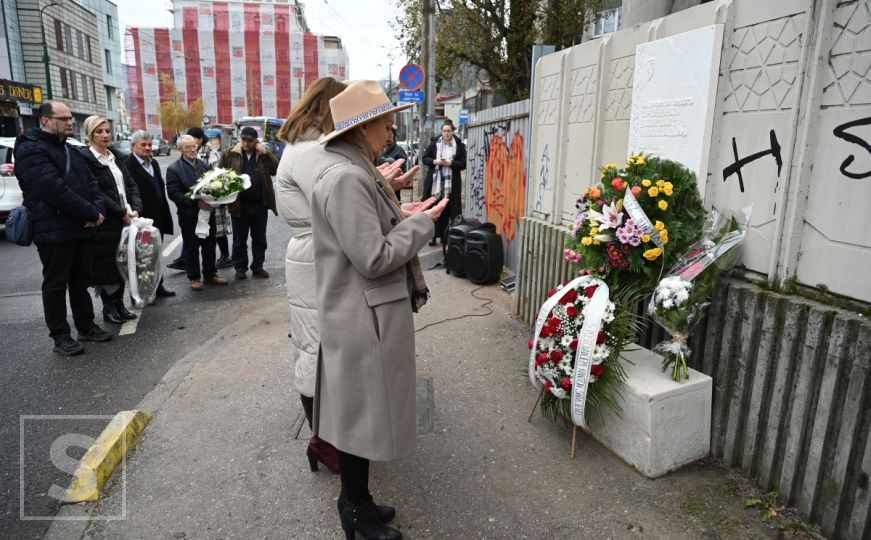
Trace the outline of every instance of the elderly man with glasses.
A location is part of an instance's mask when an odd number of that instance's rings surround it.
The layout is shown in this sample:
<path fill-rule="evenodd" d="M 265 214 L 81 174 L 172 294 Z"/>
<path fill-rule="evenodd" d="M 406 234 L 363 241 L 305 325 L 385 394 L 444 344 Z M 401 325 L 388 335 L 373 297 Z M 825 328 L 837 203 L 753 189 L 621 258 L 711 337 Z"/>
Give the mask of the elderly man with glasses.
<path fill-rule="evenodd" d="M 177 139 L 177 145 L 181 151 L 181 157 L 166 169 L 166 186 L 169 197 L 176 205 L 179 226 L 186 246 L 186 270 L 192 291 L 203 291 L 203 283 L 214 285 L 227 285 L 227 280 L 217 275 L 216 262 L 216 228 L 214 208 L 203 201 L 192 199 L 186 194 L 202 175 L 209 170 L 209 166 L 198 158 L 198 146 L 193 136 L 183 135 Z M 208 238 L 199 238 L 195 233 L 199 209 L 212 212 L 209 223 L 210 227 Z M 200 252 L 202 252 L 202 275 L 200 264 Z"/>
<path fill-rule="evenodd" d="M 58 101 L 46 101 L 38 109 L 39 127 L 29 129 L 17 138 L 14 152 L 17 176 L 22 190 L 24 204 L 32 216 L 33 236 L 43 267 L 42 296 L 45 320 L 55 344 L 54 351 L 66 356 L 80 354 L 85 351 L 80 341 L 108 341 L 113 335 L 95 324 L 93 306 L 87 290 L 92 278 L 91 243 L 95 229 L 103 223 L 105 211 L 103 199 L 98 184 L 81 155 L 66 144 L 66 140 L 73 132 L 73 118 L 69 108 Z M 78 340 L 72 338 L 66 308 L 67 292 L 75 326 L 78 332 Z"/>

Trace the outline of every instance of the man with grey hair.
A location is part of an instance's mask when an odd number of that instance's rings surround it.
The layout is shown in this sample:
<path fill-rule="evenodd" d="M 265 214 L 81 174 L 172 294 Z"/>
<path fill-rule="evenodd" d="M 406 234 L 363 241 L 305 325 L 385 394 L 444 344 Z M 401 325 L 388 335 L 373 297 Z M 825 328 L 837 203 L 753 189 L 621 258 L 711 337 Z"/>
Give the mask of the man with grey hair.
<path fill-rule="evenodd" d="M 211 285 L 227 285 L 227 280 L 217 275 L 215 251 L 216 245 L 216 226 L 213 207 L 201 200 L 193 200 L 186 194 L 202 175 L 209 170 L 209 166 L 197 157 L 198 146 L 193 136 L 183 135 L 178 138 L 177 144 L 181 152 L 181 157 L 174 163 L 168 167 L 166 185 L 168 194 L 177 207 L 178 220 L 184 242 L 187 246 L 186 261 L 186 269 L 192 291 L 202 291 L 204 282 Z M 209 222 L 210 228 L 207 238 L 199 238 L 195 233 L 199 209 L 212 213 Z M 202 255 L 202 275 L 200 271 L 200 251 Z"/>
<path fill-rule="evenodd" d="M 159 163 L 152 158 L 152 135 L 145 130 L 137 130 L 132 135 L 132 152 L 123 163 L 138 187 L 141 195 L 143 209 L 140 216 L 152 219 L 156 228 L 160 229 L 162 239 L 165 234 L 173 235 L 174 231 L 173 222 Z M 162 279 L 155 295 L 161 297 L 168 297 L 175 296 L 175 292 L 165 288 Z"/>

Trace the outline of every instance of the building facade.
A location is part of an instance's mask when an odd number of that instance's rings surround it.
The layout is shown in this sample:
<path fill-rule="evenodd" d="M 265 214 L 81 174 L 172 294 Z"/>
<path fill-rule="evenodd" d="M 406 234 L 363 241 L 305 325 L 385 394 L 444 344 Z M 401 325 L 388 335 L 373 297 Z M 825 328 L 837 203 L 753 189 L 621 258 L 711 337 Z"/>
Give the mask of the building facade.
<path fill-rule="evenodd" d="M 308 86 L 319 77 L 328 76 L 344 79 L 348 78 L 348 60 L 339 38 L 314 34 L 309 31 L 301 5 L 293 1 L 200 1 L 181 0 L 173 2 L 174 28 L 127 28 L 125 35 L 125 60 L 128 67 L 128 111 L 131 129 L 142 128 L 169 139 L 173 133 L 163 127 L 160 117 L 160 103 L 177 99 L 189 105 L 199 98 L 203 100 L 205 123 L 230 124 L 244 116 L 286 117 Z"/>
<path fill-rule="evenodd" d="M 20 44 L 20 31 L 18 23 L 16 0 L 3 0 L 0 4 L 0 137 L 16 136 L 19 132 L 36 124 L 33 108 L 42 101 L 42 88 L 26 82 L 23 55 Z"/>
<path fill-rule="evenodd" d="M 68 105 L 75 119 L 74 131 L 78 137 L 82 137 L 81 125 L 84 119 L 91 115 L 107 115 L 106 94 L 103 83 L 102 51 L 99 27 L 96 13 L 80 4 L 70 1 L 53 5 L 48 0 L 15 0 L 20 43 L 10 44 L 10 49 L 17 47 L 21 52 L 26 82 L 42 87 L 43 99 L 57 99 Z M 48 55 L 48 67 L 43 58 L 43 35 L 47 45 Z"/>
<path fill-rule="evenodd" d="M 117 131 L 120 126 L 120 108 L 122 107 L 124 83 L 121 65 L 121 27 L 119 23 L 117 5 L 110 0 L 76 0 L 95 13 L 98 28 L 100 47 L 99 55 L 102 62 L 102 84 L 105 95 L 106 109 L 106 117 Z"/>

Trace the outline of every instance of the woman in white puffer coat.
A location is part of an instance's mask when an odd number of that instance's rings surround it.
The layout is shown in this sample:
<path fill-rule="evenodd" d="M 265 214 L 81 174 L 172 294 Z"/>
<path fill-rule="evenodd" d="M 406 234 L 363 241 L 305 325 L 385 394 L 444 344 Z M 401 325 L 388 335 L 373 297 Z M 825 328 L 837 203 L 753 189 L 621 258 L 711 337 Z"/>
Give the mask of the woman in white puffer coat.
<path fill-rule="evenodd" d="M 288 298 L 290 307 L 291 339 L 295 363 L 294 383 L 299 393 L 310 428 L 312 424 L 312 414 L 320 339 L 318 320 L 311 218 L 311 199 L 315 178 L 305 172 L 312 169 L 304 165 L 324 153 L 324 147 L 317 142 L 322 135 L 334 131 L 329 101 L 345 89 L 346 85 L 328 76 L 314 82 L 296 105 L 277 136 L 288 144 L 283 153 L 276 174 L 276 200 L 279 213 L 290 226 L 292 236 L 287 246 L 285 267 Z M 334 472 L 339 473 L 336 452 L 332 445 L 314 435 L 306 450 L 312 470 L 317 470 L 317 462 L 321 462 Z"/>

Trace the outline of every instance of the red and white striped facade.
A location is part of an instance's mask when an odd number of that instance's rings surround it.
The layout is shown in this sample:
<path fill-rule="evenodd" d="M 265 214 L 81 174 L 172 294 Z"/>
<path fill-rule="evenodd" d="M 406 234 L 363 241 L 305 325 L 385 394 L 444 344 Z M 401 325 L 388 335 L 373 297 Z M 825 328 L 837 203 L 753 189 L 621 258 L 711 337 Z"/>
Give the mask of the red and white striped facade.
<path fill-rule="evenodd" d="M 128 27 L 125 37 L 126 62 L 128 66 L 128 112 L 131 130 L 141 128 L 158 135 L 161 131 L 159 103 L 173 99 L 171 86 L 161 82 L 161 75 L 167 74 L 172 78 L 181 101 L 189 103 L 201 96 L 210 123 L 229 124 L 244 116 L 264 116 L 284 118 L 308 86 L 319 77 L 332 76 L 342 80 L 348 78 L 347 55 L 338 38 L 319 35 L 305 31 L 304 19 L 297 4 L 251 0 L 239 1 L 204 1 L 178 0 L 174 3 L 175 29 Z M 171 138 L 171 133 L 163 132 L 163 138 Z"/>

